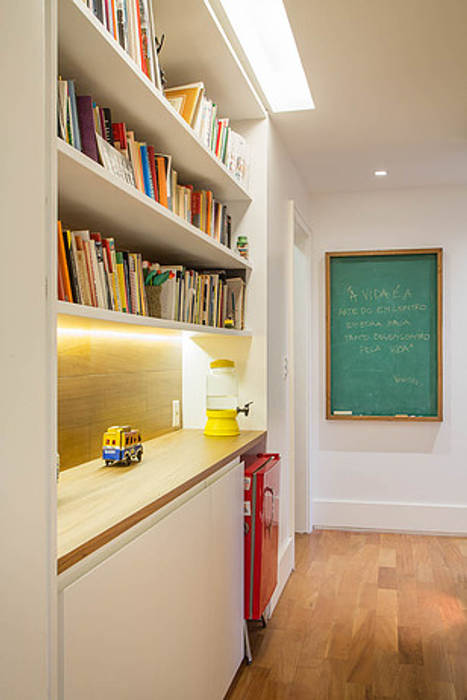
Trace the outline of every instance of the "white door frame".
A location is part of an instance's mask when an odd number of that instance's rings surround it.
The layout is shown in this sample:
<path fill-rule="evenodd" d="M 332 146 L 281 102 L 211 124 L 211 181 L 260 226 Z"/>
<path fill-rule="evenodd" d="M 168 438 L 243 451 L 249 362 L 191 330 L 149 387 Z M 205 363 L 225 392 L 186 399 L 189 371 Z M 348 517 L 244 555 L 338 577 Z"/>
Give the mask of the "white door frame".
<path fill-rule="evenodd" d="M 311 342 L 311 231 L 293 200 L 288 201 L 288 230 L 287 263 L 288 294 L 287 305 L 287 352 L 288 362 L 287 373 L 288 377 L 289 453 L 290 475 L 290 506 L 292 534 L 295 530 L 295 482 L 296 478 L 295 459 L 295 374 L 294 359 L 295 355 L 294 340 L 294 249 L 297 230 L 303 234 L 305 241 L 305 253 L 308 263 L 307 287 L 303 296 L 305 310 L 308 320 L 306 332 L 307 356 L 306 380 L 305 423 L 308 428 L 306 432 L 306 443 L 307 465 L 305 472 L 305 479 L 304 490 L 306 502 L 306 515 L 305 532 L 312 532 L 311 505 Z"/>

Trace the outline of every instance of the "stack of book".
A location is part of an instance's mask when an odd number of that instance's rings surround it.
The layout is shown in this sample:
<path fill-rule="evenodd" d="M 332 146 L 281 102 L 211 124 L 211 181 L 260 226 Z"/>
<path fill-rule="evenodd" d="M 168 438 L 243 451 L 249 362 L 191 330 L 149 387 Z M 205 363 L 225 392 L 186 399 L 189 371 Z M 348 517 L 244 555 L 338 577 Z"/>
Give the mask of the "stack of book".
<path fill-rule="evenodd" d="M 173 165 L 171 155 L 156 152 L 155 146 L 136 140 L 134 131 L 129 130 L 124 122 L 113 122 L 110 108 L 98 106 L 91 96 L 77 96 L 74 81 L 58 79 L 58 135 L 68 143 L 84 153 L 123 180 L 226 246 L 231 247 L 231 222 L 226 206 L 217 200 L 211 190 L 196 189 L 194 185 L 183 185 L 178 183 L 178 174 Z"/>
<path fill-rule="evenodd" d="M 98 233 L 91 233 L 85 230 L 73 231 L 63 229 L 60 220 L 58 226 L 58 300 L 139 315 L 148 315 L 148 311 L 143 274 L 143 263 L 141 254 L 115 250 L 115 240 L 111 237 L 104 238 Z"/>
<path fill-rule="evenodd" d="M 235 271 L 217 270 L 198 271 L 178 265 L 162 265 L 143 260 L 141 254 L 116 250 L 115 239 L 85 230 L 73 231 L 63 228 L 59 220 L 57 229 L 58 247 L 58 300 L 144 316 L 155 316 L 163 319 L 222 328 L 232 327 L 241 331 L 244 327 L 245 301 L 245 281 Z M 157 298 L 157 303 L 153 305 L 154 294 Z"/>
<path fill-rule="evenodd" d="M 138 66 L 157 87 L 161 89 L 160 73 L 156 48 L 152 6 L 151 0 L 82 0 L 121 46 L 131 57 Z"/>
<path fill-rule="evenodd" d="M 167 89 L 163 93 L 174 108 L 192 128 L 203 145 L 207 148 L 224 164 L 235 179 L 244 187 L 248 187 L 250 160 L 249 148 L 244 138 L 232 129 L 227 118 L 219 118 L 217 112 L 217 105 L 205 95 L 205 90 L 203 82 L 199 82 Z"/>
<path fill-rule="evenodd" d="M 244 330 L 245 296 L 245 282 L 236 272 L 223 270 L 209 270 L 197 271 L 180 265 L 166 266 L 144 262 L 143 267 L 148 296 L 150 286 L 160 287 L 160 317 L 169 320 L 221 328 L 230 327 L 239 330 Z"/>

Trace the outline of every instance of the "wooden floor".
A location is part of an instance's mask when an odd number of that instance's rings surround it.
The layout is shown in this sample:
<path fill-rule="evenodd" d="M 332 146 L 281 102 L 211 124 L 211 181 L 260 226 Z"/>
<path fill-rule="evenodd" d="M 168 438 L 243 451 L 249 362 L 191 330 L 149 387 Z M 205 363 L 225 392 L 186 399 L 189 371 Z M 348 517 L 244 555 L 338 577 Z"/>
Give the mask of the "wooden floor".
<path fill-rule="evenodd" d="M 296 567 L 265 631 L 257 626 L 252 635 L 254 662 L 250 667 L 242 667 L 227 697 L 231 700 L 388 700 L 467 700 L 467 539 L 389 534 L 319 531 L 309 535 L 296 536 Z"/>

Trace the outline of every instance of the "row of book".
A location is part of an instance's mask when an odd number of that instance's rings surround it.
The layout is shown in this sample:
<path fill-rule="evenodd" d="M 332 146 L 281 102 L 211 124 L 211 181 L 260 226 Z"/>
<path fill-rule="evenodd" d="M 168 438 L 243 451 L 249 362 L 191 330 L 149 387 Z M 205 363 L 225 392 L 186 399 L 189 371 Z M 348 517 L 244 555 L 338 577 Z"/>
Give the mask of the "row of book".
<path fill-rule="evenodd" d="M 156 38 L 151 0 L 82 0 L 114 38 L 131 57 L 137 65 L 157 87 L 161 90 L 161 82 L 156 43 Z"/>
<path fill-rule="evenodd" d="M 235 271 L 217 270 L 198 271 L 179 265 L 162 265 L 144 260 L 141 254 L 116 249 L 115 239 L 85 230 L 73 231 L 64 228 L 59 220 L 57 230 L 58 256 L 58 300 L 128 313 L 221 328 L 228 327 L 240 330 L 244 329 L 245 299 L 245 282 Z"/>
<path fill-rule="evenodd" d="M 247 188 L 248 184 L 250 161 L 250 154 L 248 145 L 245 139 L 231 128 L 229 118 L 222 118 L 218 116 L 217 105 L 206 96 L 203 82 L 199 82 L 167 89 L 163 92 L 170 103 L 192 128 L 203 145 L 207 148 L 225 165 L 236 181 Z"/>
<path fill-rule="evenodd" d="M 58 133 L 60 137 L 130 185 L 134 187 L 226 246 L 231 247 L 231 221 L 226 205 L 216 200 L 211 190 L 197 189 L 192 185 L 183 185 L 178 182 L 178 174 L 173 165 L 171 155 L 156 152 L 155 146 L 136 140 L 134 131 L 129 130 L 124 122 L 113 122 L 111 108 L 98 106 L 91 96 L 76 95 L 75 81 L 58 79 Z"/>

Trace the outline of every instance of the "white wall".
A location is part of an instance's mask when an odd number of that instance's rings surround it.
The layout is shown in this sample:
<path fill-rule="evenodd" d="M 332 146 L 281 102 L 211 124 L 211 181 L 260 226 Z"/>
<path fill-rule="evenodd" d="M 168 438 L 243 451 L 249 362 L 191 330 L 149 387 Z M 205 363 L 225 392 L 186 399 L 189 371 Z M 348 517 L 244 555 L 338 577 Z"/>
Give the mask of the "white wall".
<path fill-rule="evenodd" d="M 309 198 L 304 188 L 300 177 L 273 125 L 270 127 L 268 148 L 268 359 L 268 450 L 281 453 L 282 459 L 279 555 L 281 559 L 281 585 L 289 572 L 289 567 L 293 561 L 294 505 L 293 443 L 290 432 L 294 428 L 289 411 L 290 389 L 288 378 L 284 378 L 284 359 L 289 356 L 291 350 L 288 346 L 288 334 L 290 326 L 289 309 L 293 288 L 290 272 L 292 268 L 293 242 L 290 238 L 290 214 L 289 201 L 294 200 L 298 209 L 306 222 L 308 218 Z"/>
<path fill-rule="evenodd" d="M 467 188 L 459 186 L 371 192 L 316 195 L 312 197 L 313 262 L 313 337 L 320 340 L 313 353 L 313 384 L 316 389 L 313 400 L 314 447 L 312 455 L 314 524 L 319 525 L 467 533 L 467 423 L 466 419 L 467 385 L 467 283 Z M 444 382 L 445 418 L 443 423 L 353 422 L 325 421 L 325 392 L 324 251 L 430 246 L 442 246 L 444 251 L 445 295 L 444 299 L 445 319 Z"/>
<path fill-rule="evenodd" d="M 50 397 L 53 393 L 52 366 L 54 353 L 51 308 L 47 303 L 47 281 L 50 294 L 54 297 L 54 255 L 50 249 L 51 232 L 57 224 L 49 218 L 46 200 L 54 202 L 53 174 L 50 154 L 51 132 L 55 127 L 55 115 L 49 96 L 54 87 L 51 77 L 53 58 L 46 30 L 49 23 L 50 2 L 2 3 L 2 25 L 6 28 L 0 48 L 2 109 L 0 113 L 1 132 L 6 138 L 0 173 L 2 268 L 0 279 L 0 371 L 1 387 L 0 412 L 0 697 L 5 700 L 44 700 L 55 697 L 53 675 L 55 545 L 52 503 L 55 485 L 52 416 Z"/>
<path fill-rule="evenodd" d="M 309 334 L 311 320 L 310 257 L 307 241 L 299 238 L 296 231 L 294 247 L 294 277 L 293 281 L 294 291 L 294 337 L 293 341 L 294 371 L 294 415 L 295 431 L 294 435 L 295 509 L 295 532 L 309 532 L 311 528 L 311 482 L 309 452 L 311 440 L 310 422 L 311 407 L 306 404 L 309 400 L 310 378 L 310 369 L 309 354 L 311 350 Z"/>

